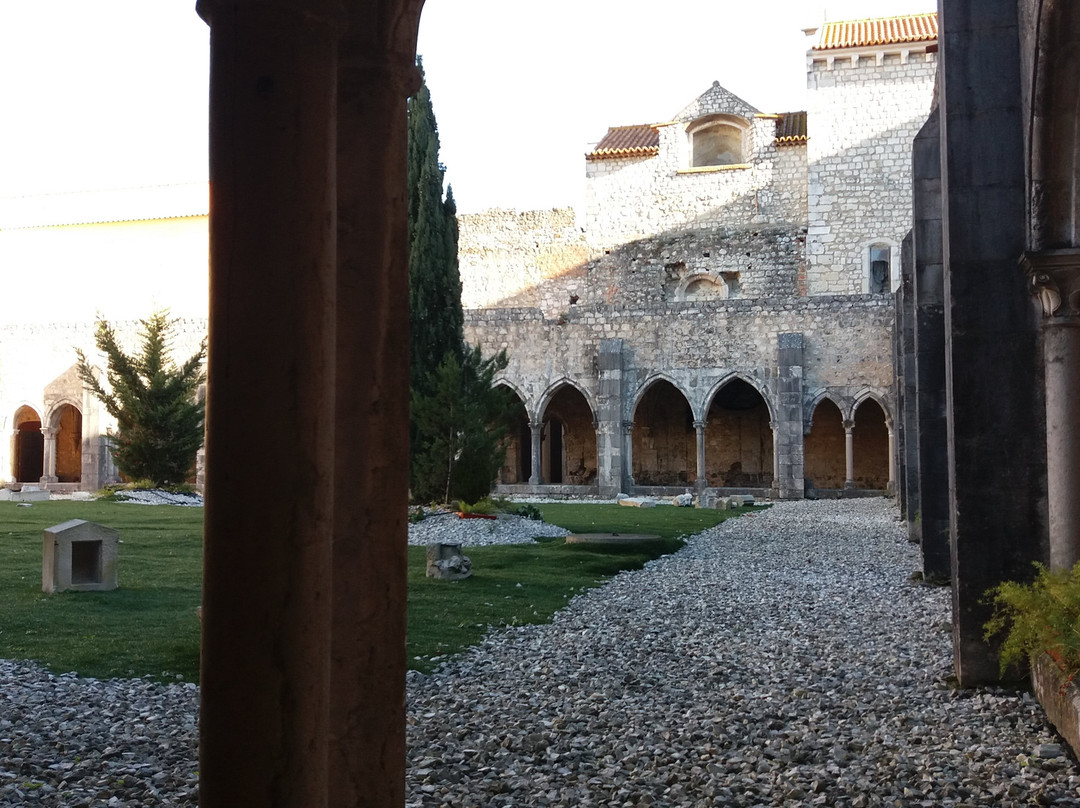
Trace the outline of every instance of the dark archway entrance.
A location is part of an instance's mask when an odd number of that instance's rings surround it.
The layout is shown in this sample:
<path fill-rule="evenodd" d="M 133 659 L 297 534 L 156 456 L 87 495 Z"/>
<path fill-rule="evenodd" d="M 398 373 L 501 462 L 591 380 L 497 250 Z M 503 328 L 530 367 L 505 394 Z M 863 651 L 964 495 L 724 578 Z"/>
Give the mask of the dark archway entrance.
<path fill-rule="evenodd" d="M 867 399 L 858 405 L 854 415 L 853 442 L 853 478 L 856 488 L 863 489 L 884 490 L 888 487 L 890 462 L 888 429 L 883 409 L 876 400 Z"/>
<path fill-rule="evenodd" d="M 635 409 L 632 434 L 633 450 L 632 454 L 633 466 L 632 474 L 635 484 L 641 486 L 682 486 L 693 485 L 696 479 L 696 440 L 691 407 L 682 392 L 669 382 L 660 380 L 652 384 L 642 396 Z"/>
<path fill-rule="evenodd" d="M 17 482 L 38 482 L 44 473 L 44 436 L 41 430 L 40 416 L 30 407 L 25 406 L 18 409 L 14 416 L 15 431 L 15 441 L 13 457 L 13 476 Z"/>
<path fill-rule="evenodd" d="M 708 410 L 705 432 L 706 479 L 709 486 L 735 488 L 769 488 L 773 480 L 773 440 L 769 408 L 759 391 L 742 379 L 735 379 L 716 391 Z"/>
<path fill-rule="evenodd" d="M 820 400 L 813 413 L 810 433 L 804 437 L 804 474 L 814 489 L 843 489 L 846 481 L 846 456 L 845 433 L 842 415 L 836 404 L 831 399 Z"/>
<path fill-rule="evenodd" d="M 597 443 L 594 416 L 591 408 L 581 391 L 569 385 L 562 385 L 550 399 L 543 413 L 543 429 L 541 459 L 541 475 L 543 482 L 551 484 L 590 485 L 595 481 L 597 473 Z"/>
<path fill-rule="evenodd" d="M 498 389 L 505 395 L 508 410 L 512 413 L 506 445 L 506 456 L 499 474 L 499 484 L 526 484 L 531 474 L 531 433 L 528 415 L 524 403 L 518 394 L 508 386 L 502 385 Z"/>
<path fill-rule="evenodd" d="M 69 403 L 61 406 L 53 417 L 57 429 L 56 438 L 56 476 L 59 483 L 76 483 L 81 481 L 82 461 L 82 416 L 80 411 Z"/>

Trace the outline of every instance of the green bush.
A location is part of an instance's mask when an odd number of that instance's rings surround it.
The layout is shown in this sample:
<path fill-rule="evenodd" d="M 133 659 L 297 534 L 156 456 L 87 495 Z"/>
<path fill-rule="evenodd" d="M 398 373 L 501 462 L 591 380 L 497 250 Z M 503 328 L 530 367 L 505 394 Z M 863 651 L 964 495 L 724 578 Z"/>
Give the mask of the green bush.
<path fill-rule="evenodd" d="M 1000 653 L 1002 674 L 1012 665 L 1025 662 L 1044 652 L 1049 652 L 1070 676 L 1080 671 L 1080 563 L 1069 571 L 1053 572 L 1036 563 L 1037 575 L 1032 583 L 1004 582 L 987 592 L 988 598 L 994 607 L 993 617 L 985 624 L 985 639 L 990 640 L 1005 633 Z"/>

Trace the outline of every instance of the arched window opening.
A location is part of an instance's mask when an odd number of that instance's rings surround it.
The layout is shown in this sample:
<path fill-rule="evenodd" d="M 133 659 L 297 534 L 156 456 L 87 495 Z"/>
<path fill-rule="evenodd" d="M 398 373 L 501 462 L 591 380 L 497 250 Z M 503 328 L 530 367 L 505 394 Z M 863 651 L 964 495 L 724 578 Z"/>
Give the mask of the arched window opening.
<path fill-rule="evenodd" d="M 823 399 L 816 407 L 813 413 L 810 433 L 804 437 L 804 475 L 807 480 L 807 489 L 843 489 L 846 481 L 846 441 L 842 415 L 836 404 L 829 399 Z"/>
<path fill-rule="evenodd" d="M 724 284 L 716 282 L 714 279 L 705 277 L 691 281 L 687 286 L 684 293 L 685 300 L 689 301 L 702 300 L 723 299 L 727 297 L 726 290 Z"/>
<path fill-rule="evenodd" d="M 44 469 L 44 438 L 41 428 L 40 417 L 32 408 L 23 406 L 16 411 L 14 419 L 15 429 L 12 474 L 17 482 L 38 482 L 43 475 Z"/>
<path fill-rule="evenodd" d="M 714 396 L 707 413 L 705 437 L 706 478 L 709 486 L 731 488 L 769 488 L 773 481 L 773 439 L 768 406 L 760 392 L 742 379 L 735 379 L 722 387 Z"/>
<path fill-rule="evenodd" d="M 660 380 L 650 386 L 639 401 L 635 410 L 632 437 L 633 479 L 638 486 L 691 486 L 697 478 L 696 457 L 696 436 L 691 408 L 685 396 L 669 382 Z"/>
<path fill-rule="evenodd" d="M 692 132 L 693 166 L 698 167 L 731 165 L 743 163 L 743 133 L 739 128 L 726 124 L 716 124 Z"/>
<path fill-rule="evenodd" d="M 544 482 L 552 484 L 589 485 L 595 481 L 597 473 L 597 444 L 593 413 L 583 394 L 571 385 L 564 385 L 552 397 L 545 408 L 541 458 L 541 475 Z"/>
<path fill-rule="evenodd" d="M 889 447 L 888 430 L 884 411 L 875 399 L 866 399 L 858 406 L 854 417 L 853 440 L 853 477 L 856 489 L 886 490 L 889 480 Z"/>
<path fill-rule="evenodd" d="M 868 274 L 868 291 L 873 294 L 879 294 L 891 291 L 891 270 L 892 250 L 889 245 L 880 243 L 869 246 L 867 258 Z"/>

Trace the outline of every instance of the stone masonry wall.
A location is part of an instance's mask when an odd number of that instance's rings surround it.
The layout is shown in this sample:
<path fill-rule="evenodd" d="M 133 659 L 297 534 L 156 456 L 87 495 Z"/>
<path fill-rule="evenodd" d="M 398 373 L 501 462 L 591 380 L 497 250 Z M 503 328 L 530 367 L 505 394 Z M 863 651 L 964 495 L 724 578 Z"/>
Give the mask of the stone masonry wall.
<path fill-rule="evenodd" d="M 852 294 L 868 291 L 868 247 L 873 242 L 887 243 L 892 248 L 892 289 L 899 278 L 899 245 L 911 225 L 911 144 L 930 111 L 938 54 L 924 52 L 922 46 L 910 52 L 847 53 L 813 52 L 808 80 L 808 110 L 809 130 L 807 280 L 809 294 Z"/>
<path fill-rule="evenodd" d="M 669 380 L 686 395 L 696 418 L 702 418 L 716 388 L 737 373 L 763 392 L 774 412 L 776 407 L 777 347 L 779 334 L 794 332 L 804 335 L 803 388 L 807 403 L 826 391 L 850 418 L 857 394 L 870 390 L 892 411 L 892 298 L 886 294 L 788 299 L 728 300 L 617 306 L 576 307 L 560 319 L 546 318 L 537 309 L 506 309 L 466 312 L 466 340 L 490 353 L 506 348 L 510 363 L 502 376 L 522 395 L 531 419 L 538 420 L 537 406 L 553 389 L 570 380 L 582 388 L 595 414 L 599 375 L 597 360 L 601 340 L 624 340 L 623 419 L 630 420 L 635 401 L 649 381 L 659 376 Z"/>

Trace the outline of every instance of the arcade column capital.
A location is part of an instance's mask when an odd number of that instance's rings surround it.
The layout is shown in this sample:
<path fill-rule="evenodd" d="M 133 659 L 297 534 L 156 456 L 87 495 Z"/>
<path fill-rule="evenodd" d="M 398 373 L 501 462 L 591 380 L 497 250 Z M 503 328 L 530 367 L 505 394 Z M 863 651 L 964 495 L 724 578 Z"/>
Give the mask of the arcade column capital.
<path fill-rule="evenodd" d="M 1080 317 L 1080 248 L 1066 248 L 1025 253 L 1019 261 L 1028 280 L 1029 292 L 1040 303 L 1044 316 L 1053 318 Z"/>
<path fill-rule="evenodd" d="M 694 420 L 693 423 L 693 427 L 697 430 L 704 430 L 706 427 L 706 421 L 700 420 Z"/>
<path fill-rule="evenodd" d="M 628 435 L 632 433 L 635 424 L 631 421 L 623 421 L 622 426 L 624 433 Z"/>

